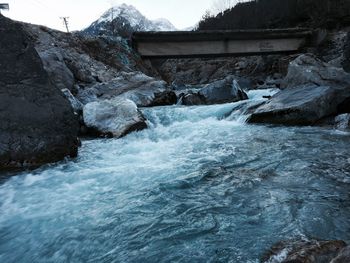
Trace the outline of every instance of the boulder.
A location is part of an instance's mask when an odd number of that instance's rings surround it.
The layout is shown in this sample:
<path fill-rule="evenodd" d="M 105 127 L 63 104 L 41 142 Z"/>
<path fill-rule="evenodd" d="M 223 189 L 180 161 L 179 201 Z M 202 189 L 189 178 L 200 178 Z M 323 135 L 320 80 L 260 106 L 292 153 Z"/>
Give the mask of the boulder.
<path fill-rule="evenodd" d="M 313 56 L 306 54 L 298 57 L 293 61 L 289 64 L 287 76 L 285 78 L 281 86 L 283 88 L 291 88 L 307 84 L 314 84 L 319 86 L 342 87 L 350 87 L 350 75 L 341 68 L 337 68 L 319 60 Z"/>
<path fill-rule="evenodd" d="M 140 72 L 120 72 L 117 77 L 107 82 L 97 84 L 83 90 L 78 93 L 78 97 L 84 104 L 95 101 L 99 99 L 111 99 L 120 96 L 125 99 L 129 99 L 136 103 L 140 107 L 145 107 L 153 105 L 158 105 L 156 106 L 173 104 L 174 98 L 169 101 L 170 90 L 167 86 L 165 81 L 155 79 Z"/>
<path fill-rule="evenodd" d="M 203 87 L 198 93 L 205 98 L 206 104 L 218 104 L 234 102 L 248 99 L 247 95 L 240 87 L 238 83 L 233 76 L 229 76 L 222 80 L 216 81 Z"/>
<path fill-rule="evenodd" d="M 128 134 L 133 131 L 141 130 L 147 128 L 147 123 L 146 125 L 145 119 L 142 114 L 138 109 L 135 103 L 130 100 L 126 99 L 119 98 L 115 98 L 110 100 L 101 100 L 89 103 L 84 106 L 83 111 L 83 117 L 85 125 L 89 128 L 92 133 L 103 136 L 109 136 L 119 138 Z"/>
<path fill-rule="evenodd" d="M 29 167 L 34 167 L 44 164 L 61 160 L 66 156 L 77 156 L 78 142 L 77 136 L 79 127 L 77 119 L 68 101 L 64 97 L 61 91 L 52 85 L 44 68 L 40 58 L 33 45 L 32 40 L 27 34 L 20 23 L 14 22 L 0 15 L 0 35 L 3 36 L 0 41 L 0 158 L 0 168 Z"/>
<path fill-rule="evenodd" d="M 173 105 L 177 103 L 177 96 L 175 92 L 170 90 L 167 90 L 162 92 L 156 93 L 154 94 L 154 98 L 151 104 L 149 105 L 150 107 L 168 105 Z"/>
<path fill-rule="evenodd" d="M 205 97 L 202 95 L 198 93 L 190 93 L 186 94 L 183 94 L 181 98 L 182 105 L 188 105 L 186 106 L 197 105 L 205 105 L 206 103 Z"/>
<path fill-rule="evenodd" d="M 290 63 L 287 76 L 284 80 L 283 85 L 284 90 L 278 93 L 267 102 L 256 110 L 247 121 L 254 123 L 267 123 L 291 125 L 307 125 L 314 124 L 323 118 L 337 115 L 343 113 L 348 113 L 350 109 L 349 103 L 350 99 L 350 74 L 346 73 L 343 69 L 334 67 L 317 59 L 310 55 L 301 55 Z"/>
<path fill-rule="evenodd" d="M 251 123 L 266 123 L 290 125 L 308 125 L 313 124 L 325 117 L 335 115 L 339 112 L 339 107 L 346 99 L 350 97 L 350 88 L 346 87 L 342 88 L 336 88 L 328 86 L 318 86 L 314 84 L 308 84 L 282 90 L 271 98 L 271 99 L 261 106 L 259 106 L 247 121 Z"/>
<path fill-rule="evenodd" d="M 342 249 L 346 247 L 346 243 L 344 241 L 336 240 L 327 241 L 313 240 L 294 240 L 290 241 L 283 241 L 276 244 L 268 251 L 262 256 L 261 262 L 278 263 L 314 263 L 331 262 L 331 260 L 337 256 Z M 335 261 L 338 262 L 343 262 L 341 261 Z"/>
<path fill-rule="evenodd" d="M 342 114 L 335 117 L 335 128 L 339 130 L 346 131 L 350 130 L 350 114 Z"/>
<path fill-rule="evenodd" d="M 199 89 L 191 89 L 181 90 L 179 93 L 179 97 L 181 97 L 181 103 L 184 105 L 204 105 L 219 104 L 235 102 L 248 99 L 247 94 L 241 89 L 239 84 L 233 76 L 229 76 L 224 79 L 216 81 L 212 83 L 208 84 L 203 87 Z"/>

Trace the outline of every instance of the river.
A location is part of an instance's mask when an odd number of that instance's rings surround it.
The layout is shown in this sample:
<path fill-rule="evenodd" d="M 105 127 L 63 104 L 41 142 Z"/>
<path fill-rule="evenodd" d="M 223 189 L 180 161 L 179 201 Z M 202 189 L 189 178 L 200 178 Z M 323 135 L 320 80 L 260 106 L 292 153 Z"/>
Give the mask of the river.
<path fill-rule="evenodd" d="M 350 134 L 326 128 L 308 127 L 287 127 L 245 124 L 245 115 L 238 109 L 242 102 L 230 104 L 192 107 L 174 106 L 142 109 L 149 122 L 149 129 L 129 135 L 121 139 L 84 140 L 78 158 L 46 166 L 36 170 L 21 172 L 12 177 L 3 176 L 0 182 L 0 262 L 191 262 L 259 262 L 259 258 L 273 243 L 291 238 L 303 238 L 340 239 L 350 243 Z M 255 91 L 249 93 L 252 102 L 273 91 Z"/>

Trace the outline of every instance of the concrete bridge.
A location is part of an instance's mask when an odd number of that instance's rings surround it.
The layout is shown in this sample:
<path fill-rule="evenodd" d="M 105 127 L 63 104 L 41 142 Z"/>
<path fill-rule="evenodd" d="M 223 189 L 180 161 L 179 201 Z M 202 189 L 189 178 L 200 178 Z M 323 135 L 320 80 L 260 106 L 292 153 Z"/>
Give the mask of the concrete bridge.
<path fill-rule="evenodd" d="M 299 29 L 257 30 L 221 31 L 199 31 L 195 32 L 189 31 L 159 32 L 137 32 L 133 34 L 133 46 L 143 58 L 178 58 L 201 57 L 236 56 L 258 55 L 282 53 L 295 53 L 308 46 L 313 45 L 318 41 L 319 33 L 308 29 Z"/>

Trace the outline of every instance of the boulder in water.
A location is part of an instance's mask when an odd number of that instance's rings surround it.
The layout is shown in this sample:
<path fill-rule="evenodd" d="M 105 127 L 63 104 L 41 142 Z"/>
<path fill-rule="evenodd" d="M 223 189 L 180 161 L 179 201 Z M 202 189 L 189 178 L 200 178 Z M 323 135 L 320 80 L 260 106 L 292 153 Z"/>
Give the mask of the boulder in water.
<path fill-rule="evenodd" d="M 61 91 L 51 84 L 38 54 L 34 48 L 31 38 L 27 34 L 20 23 L 14 22 L 0 15 L 0 33 L 1 37 L 0 46 L 0 159 L 0 168 L 33 167 L 61 160 L 66 156 L 76 157 L 79 143 L 77 136 L 79 127 L 77 119 L 68 101 L 64 97 Z"/>
<path fill-rule="evenodd" d="M 127 99 L 119 98 L 115 98 L 110 100 L 101 100 L 89 103 L 84 106 L 83 111 L 83 116 L 85 125 L 95 134 L 103 136 L 109 136 L 119 138 L 128 134 L 133 131 L 141 130 L 147 128 L 147 123 L 146 125 L 145 119 L 142 114 L 138 109 L 136 105 L 133 101 Z"/>
<path fill-rule="evenodd" d="M 284 89 L 255 111 L 248 121 L 255 123 L 267 123 L 291 125 L 309 125 L 321 121 L 322 118 L 334 116 L 338 114 L 345 113 L 350 111 L 349 100 L 350 102 L 350 74 L 346 73 L 343 69 L 334 67 L 317 59 L 310 55 L 302 55 L 290 63 L 287 76 L 284 81 Z"/>
<path fill-rule="evenodd" d="M 177 103 L 177 96 L 175 92 L 170 90 L 167 90 L 162 92 L 156 93 L 154 93 L 154 98 L 151 104 L 147 106 L 153 107 L 156 106 L 173 105 Z"/>
<path fill-rule="evenodd" d="M 205 105 L 206 103 L 205 97 L 202 95 L 198 93 L 189 93 L 187 94 L 183 94 L 181 100 L 182 100 L 182 104 L 185 105 L 189 106 L 194 105 Z"/>
<path fill-rule="evenodd" d="M 281 91 L 275 95 L 267 102 L 255 110 L 255 111 L 247 121 L 251 123 L 266 123 L 290 125 L 308 125 L 313 124 L 325 117 L 336 115 L 339 107 L 346 99 L 350 97 L 350 88 L 335 88 L 327 86 L 318 86 L 314 84 L 309 84 L 287 89 Z"/>
<path fill-rule="evenodd" d="M 248 99 L 247 95 L 240 87 L 238 83 L 233 76 L 229 76 L 222 80 L 216 81 L 203 87 L 198 93 L 205 98 L 206 104 L 219 104 L 226 103 L 235 102 Z"/>
<path fill-rule="evenodd" d="M 207 105 L 228 103 L 235 102 L 248 99 L 247 95 L 240 87 L 236 80 L 233 76 L 229 76 L 224 79 L 216 81 L 212 83 L 206 85 L 201 89 L 196 91 L 192 89 L 185 90 L 181 95 L 183 105 Z"/>

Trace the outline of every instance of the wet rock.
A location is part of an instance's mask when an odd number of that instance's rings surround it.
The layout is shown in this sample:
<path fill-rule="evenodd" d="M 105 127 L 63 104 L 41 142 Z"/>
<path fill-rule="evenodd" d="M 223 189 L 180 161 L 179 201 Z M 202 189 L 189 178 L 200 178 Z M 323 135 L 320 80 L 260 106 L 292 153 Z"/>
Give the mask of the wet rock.
<path fill-rule="evenodd" d="M 290 125 L 310 125 L 325 117 L 338 114 L 338 106 L 350 97 L 350 88 L 335 88 L 327 86 L 319 86 L 312 84 L 308 84 L 286 89 L 281 91 L 275 95 L 268 101 L 257 109 L 247 121 L 251 123 L 266 123 Z"/>
<path fill-rule="evenodd" d="M 343 248 L 338 254 L 330 263 L 349 263 L 350 261 L 350 246 L 346 246 L 348 247 Z"/>
<path fill-rule="evenodd" d="M 229 76 L 222 80 L 217 81 L 207 85 L 200 90 L 198 94 L 205 98 L 206 104 L 217 104 L 233 102 L 249 99 L 247 95 L 240 87 L 238 83 L 233 76 Z"/>
<path fill-rule="evenodd" d="M 109 136 L 120 138 L 120 137 L 124 136 L 133 131 L 141 130 L 147 128 L 147 123 L 146 125 L 145 119 L 142 114 L 138 109 L 135 103 L 130 100 L 119 98 L 115 98 L 110 100 L 101 100 L 89 103 L 83 107 L 83 114 L 84 122 L 87 128 L 89 128 L 92 135 Z"/>
<path fill-rule="evenodd" d="M 325 241 L 311 240 L 307 241 L 303 240 L 299 240 L 297 241 L 286 241 L 280 242 L 275 245 L 267 252 L 262 256 L 261 262 L 272 263 L 327 263 L 337 256 L 338 254 L 347 244 L 343 241 L 336 240 L 330 241 Z"/>
<path fill-rule="evenodd" d="M 188 94 L 183 94 L 182 98 L 181 96 L 182 105 L 188 105 L 186 106 L 197 105 L 205 105 L 206 103 L 205 97 L 202 95 L 198 93 L 190 93 Z"/>
<path fill-rule="evenodd" d="M 160 105 L 167 105 L 165 103 L 173 104 L 173 100 L 169 100 L 170 91 L 165 82 L 148 76 L 140 72 L 120 72 L 117 77 L 107 82 L 97 84 L 83 90 L 78 93 L 78 99 L 84 103 L 84 104 L 95 101 L 99 99 L 111 99 L 120 96 L 126 99 L 130 99 L 138 105 L 136 106 L 145 107 L 150 106 L 155 104 Z"/>
<path fill-rule="evenodd" d="M 24 30 L 22 24 L 10 20 L 0 15 L 0 33 L 2 37 L 0 43 L 0 156 L 0 168 L 6 168 L 36 166 L 61 160 L 66 156 L 76 156 L 78 147 L 78 121 L 68 101 L 64 97 L 61 91 L 52 85 L 44 68 L 37 52 L 34 48 L 32 40 Z"/>
<path fill-rule="evenodd" d="M 314 124 L 323 118 L 333 116 L 350 111 L 349 100 L 350 102 L 350 74 L 346 73 L 343 69 L 334 67 L 317 59 L 310 55 L 302 55 L 290 63 L 287 76 L 284 81 L 284 89 L 255 111 L 249 119 L 249 122 L 260 123 L 267 123 L 291 125 L 307 125 Z"/>
<path fill-rule="evenodd" d="M 151 107 L 156 106 L 173 105 L 177 103 L 177 96 L 175 92 L 170 90 L 165 90 L 167 91 L 156 93 L 154 94 L 154 98 L 152 102 L 149 106 Z"/>
<path fill-rule="evenodd" d="M 350 87 L 350 74 L 346 73 L 342 68 L 338 68 L 326 63 L 319 60 L 313 56 L 308 54 L 300 56 L 290 63 L 288 69 L 288 73 L 284 80 L 282 84 L 282 88 L 291 88 L 307 84 L 314 84 L 319 86 L 342 87 Z"/>
<path fill-rule="evenodd" d="M 350 130 L 350 114 L 342 114 L 335 117 L 335 127 L 336 129 L 345 131 Z"/>

